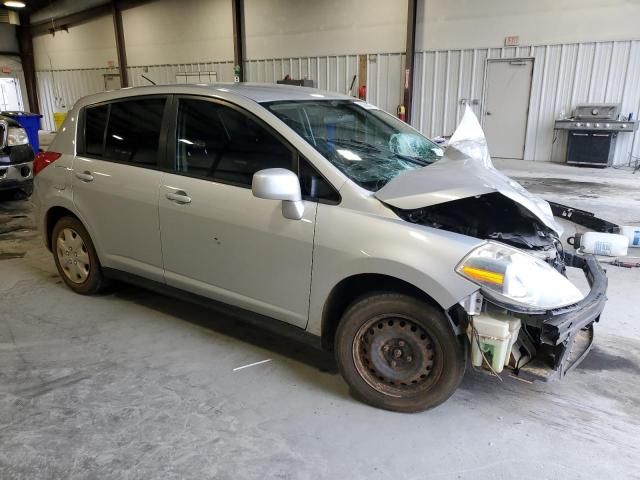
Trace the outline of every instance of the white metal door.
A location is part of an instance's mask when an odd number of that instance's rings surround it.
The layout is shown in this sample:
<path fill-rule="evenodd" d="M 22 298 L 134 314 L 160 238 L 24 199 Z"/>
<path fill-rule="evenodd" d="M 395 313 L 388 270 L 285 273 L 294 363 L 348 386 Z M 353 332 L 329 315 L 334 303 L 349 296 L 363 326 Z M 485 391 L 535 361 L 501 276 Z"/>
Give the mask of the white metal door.
<path fill-rule="evenodd" d="M 523 159 L 524 153 L 533 68 L 533 59 L 513 59 L 511 60 L 488 60 L 485 84 L 485 94 L 483 127 L 488 144 L 491 157 L 504 158 Z"/>
<path fill-rule="evenodd" d="M 22 97 L 17 79 L 13 78 L 0 78 L 0 111 L 22 111 L 23 109 Z"/>

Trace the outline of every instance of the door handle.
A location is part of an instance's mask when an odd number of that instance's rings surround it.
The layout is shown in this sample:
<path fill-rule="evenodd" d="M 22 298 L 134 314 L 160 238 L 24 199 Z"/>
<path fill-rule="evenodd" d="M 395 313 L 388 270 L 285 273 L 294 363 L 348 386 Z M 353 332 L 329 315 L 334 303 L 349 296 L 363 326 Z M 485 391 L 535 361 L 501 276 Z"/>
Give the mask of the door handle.
<path fill-rule="evenodd" d="M 178 191 L 176 192 L 170 192 L 166 193 L 166 198 L 177 203 L 183 204 L 187 204 L 191 203 L 191 197 L 190 197 L 183 191 Z"/>
<path fill-rule="evenodd" d="M 75 174 L 76 178 L 77 178 L 84 182 L 92 182 L 94 179 L 93 175 L 88 171 L 83 171 L 85 172 L 76 172 Z"/>

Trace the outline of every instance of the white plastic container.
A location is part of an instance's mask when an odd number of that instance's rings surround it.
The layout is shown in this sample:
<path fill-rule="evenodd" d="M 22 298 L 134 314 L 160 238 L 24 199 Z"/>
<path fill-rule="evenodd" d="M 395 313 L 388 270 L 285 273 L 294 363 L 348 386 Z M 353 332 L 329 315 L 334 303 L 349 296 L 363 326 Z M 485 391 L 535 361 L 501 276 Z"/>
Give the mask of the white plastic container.
<path fill-rule="evenodd" d="M 640 248 L 640 226 L 621 226 L 621 234 L 627 237 L 628 241 L 628 246 L 633 247 Z"/>
<path fill-rule="evenodd" d="M 587 232 L 582 234 L 576 234 L 574 238 L 574 247 L 586 253 L 605 256 L 627 256 L 629 239 L 625 235 L 605 233 L 595 232 Z"/>
<path fill-rule="evenodd" d="M 496 373 L 500 373 L 508 362 L 511 349 L 518 335 L 521 323 L 520 320 L 506 315 L 483 313 L 473 317 L 473 324 L 478 334 L 479 339 L 476 339 L 472 331 L 471 336 L 472 349 L 471 358 L 473 366 L 481 367 L 483 364 L 483 353 L 492 368 Z"/>

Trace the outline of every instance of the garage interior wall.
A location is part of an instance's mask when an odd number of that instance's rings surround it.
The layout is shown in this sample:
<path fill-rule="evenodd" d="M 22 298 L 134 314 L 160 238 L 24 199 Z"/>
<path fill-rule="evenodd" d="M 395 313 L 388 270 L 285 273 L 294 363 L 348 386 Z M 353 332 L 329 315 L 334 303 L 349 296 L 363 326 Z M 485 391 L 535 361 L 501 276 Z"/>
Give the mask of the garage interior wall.
<path fill-rule="evenodd" d="M 623 113 L 640 111 L 640 43 L 635 40 L 640 3 L 626 0 L 573 0 L 528 2 L 456 0 L 446 2 L 427 0 L 419 3 L 412 125 L 431 136 L 452 134 L 462 112 L 462 100 L 479 100 L 475 113 L 481 115 L 486 59 L 534 57 L 534 70 L 524 159 L 564 161 L 566 133 L 554 134 L 553 121 L 562 110 L 568 114 L 580 102 L 621 102 Z M 392 113 L 401 101 L 407 3 L 384 0 L 331 0 L 327 2 L 279 0 L 245 0 L 246 57 L 245 74 L 247 81 L 272 83 L 288 74 L 295 78 L 312 78 L 318 88 L 348 93 L 354 75 L 358 74 L 359 55 L 367 55 L 367 100 Z M 158 83 L 176 83 L 179 72 L 216 72 L 217 81 L 233 81 L 233 50 L 230 0 L 183 0 L 179 6 L 169 0 L 157 0 L 122 12 L 131 85 L 148 85 L 142 74 Z M 103 90 L 107 60 L 116 60 L 112 20 L 106 17 L 52 36 L 37 37 L 34 43 L 45 128 L 53 128 L 51 113 L 57 109 L 70 107 L 79 97 Z M 628 163 L 631 155 L 640 156 L 640 142 L 631 135 L 620 134 L 614 162 L 618 165 Z M 503 47 L 504 36 L 519 35 L 522 47 Z M 51 62 L 54 72 L 47 66 L 49 54 L 60 47 Z M 73 48 L 88 50 L 74 55 Z"/>
<path fill-rule="evenodd" d="M 574 106 L 581 103 L 622 103 L 622 114 L 634 113 L 634 119 L 640 109 L 640 40 L 582 43 L 475 49 L 423 51 L 416 54 L 412 125 L 430 137 L 452 134 L 463 112 L 463 102 L 476 100 L 481 103 L 472 106 L 478 117 L 482 118 L 483 87 L 487 59 L 506 58 L 534 58 L 534 65 L 524 159 L 564 162 L 566 150 L 566 132 L 554 131 L 553 123 L 563 111 L 569 116 Z M 637 134 L 618 134 L 614 165 L 630 164 L 631 156 L 640 157 L 640 142 Z"/>
<path fill-rule="evenodd" d="M 419 2 L 417 32 L 412 125 L 430 136 L 451 135 L 463 110 L 462 101 L 479 100 L 473 107 L 481 119 L 486 59 L 534 57 L 534 68 L 524 156 L 525 160 L 564 161 L 566 152 L 566 132 L 554 132 L 553 121 L 564 111 L 568 116 L 578 103 L 621 102 L 623 115 L 633 112 L 636 119 L 640 108 L 640 42 L 634 40 L 638 39 L 637 20 L 640 16 L 640 2 L 625 0 L 544 0 L 533 2 L 454 0 L 446 1 L 427 0 Z M 614 165 L 628 164 L 633 156 L 640 156 L 640 135 L 620 134 L 618 137 Z M 506 36 L 519 36 L 520 47 L 502 47 Z"/>
<path fill-rule="evenodd" d="M 245 0 L 245 19 L 247 60 L 245 65 L 246 81 L 274 82 L 289 73 L 295 78 L 313 78 L 318 88 L 348 93 L 353 77 L 358 71 L 358 54 L 367 54 L 369 93 L 382 108 L 393 112 L 400 102 L 402 92 L 401 77 L 404 65 L 406 2 L 391 2 L 387 0 L 332 0 L 329 4 L 307 0 L 296 2 L 288 0 Z M 158 0 L 122 11 L 130 84 L 134 86 L 149 85 L 142 75 L 160 84 L 176 83 L 176 73 L 216 72 L 217 81 L 233 81 L 233 48 L 230 0 L 185 0 L 179 3 L 168 0 Z M 53 129 L 53 112 L 69 109 L 79 97 L 104 90 L 104 75 L 118 71 L 106 68 L 108 60 L 117 64 L 112 19 L 107 16 L 50 36 L 35 37 L 34 42 L 44 128 Z M 74 57 L 73 50 L 89 44 L 90 49 Z M 183 26 L 176 29 L 176 18 Z"/>

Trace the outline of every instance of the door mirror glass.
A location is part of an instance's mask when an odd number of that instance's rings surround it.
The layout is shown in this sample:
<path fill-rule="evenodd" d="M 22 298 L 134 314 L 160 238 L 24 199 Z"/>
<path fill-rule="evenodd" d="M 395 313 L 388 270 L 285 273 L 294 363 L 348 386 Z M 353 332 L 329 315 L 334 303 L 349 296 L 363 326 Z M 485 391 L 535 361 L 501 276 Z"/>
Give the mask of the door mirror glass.
<path fill-rule="evenodd" d="M 254 196 L 258 198 L 282 201 L 282 212 L 284 217 L 297 220 L 301 219 L 304 211 L 304 205 L 302 201 L 300 183 L 297 175 L 291 171 L 283 168 L 272 168 L 258 171 L 253 175 L 252 184 L 252 191 Z"/>

